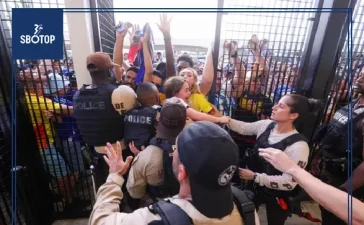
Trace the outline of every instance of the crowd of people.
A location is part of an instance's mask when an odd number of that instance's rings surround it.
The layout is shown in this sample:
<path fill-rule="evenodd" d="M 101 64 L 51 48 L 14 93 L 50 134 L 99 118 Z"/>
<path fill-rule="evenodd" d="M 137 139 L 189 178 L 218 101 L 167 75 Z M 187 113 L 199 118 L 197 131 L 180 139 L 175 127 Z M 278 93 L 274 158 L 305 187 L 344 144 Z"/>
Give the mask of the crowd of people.
<path fill-rule="evenodd" d="M 59 62 L 52 61 L 50 69 L 45 65 L 36 65 L 21 69 L 26 91 L 26 99 L 38 143 L 39 150 L 45 170 L 49 172 L 61 195 L 69 203 L 73 202 L 72 191 L 80 176 L 86 172 L 84 146 L 94 149 L 97 162 L 95 175 L 97 196 L 88 224 L 261 224 L 256 212 L 262 204 L 266 204 L 268 225 L 283 225 L 289 216 L 302 213 L 294 209 L 293 198 L 303 189 L 321 205 L 322 224 L 345 224 L 348 218 L 346 197 L 343 191 L 348 191 L 347 169 L 353 167 L 354 171 L 352 178 L 354 194 L 358 199 L 364 197 L 362 190 L 364 185 L 363 140 L 363 98 L 359 97 L 353 105 L 353 142 L 354 162 L 349 167 L 346 163 L 346 144 L 349 109 L 344 107 L 336 112 L 330 123 L 321 126 L 314 138 L 315 148 L 320 149 L 313 161 L 313 168 L 327 185 L 317 180 L 304 170 L 309 163 L 310 147 L 306 138 L 295 129 L 304 123 L 309 115 L 315 115 L 322 109 L 322 102 L 294 93 L 294 86 L 298 76 L 298 71 L 289 60 L 274 68 L 269 68 L 269 61 L 273 54 L 266 39 L 261 41 L 254 34 L 248 44 L 249 53 L 247 59 L 240 56 L 237 41 L 226 41 L 223 46 L 230 62 L 214 71 L 213 48 L 209 47 L 202 70 L 186 53 L 176 59 L 170 32 L 171 19 L 162 14 L 158 26 L 163 35 L 165 46 L 165 58 L 153 52 L 153 33 L 148 23 L 141 29 L 137 25 L 117 31 L 113 59 L 106 53 L 98 52 L 88 55 L 86 65 L 92 80 L 92 84 L 85 84 L 78 88 L 73 74 L 62 73 L 63 69 Z M 364 204 L 354 198 L 352 224 L 364 224 Z M 355 82 L 354 89 L 357 93 L 364 93 L 364 75 L 360 74 Z M 125 37 L 129 34 L 131 46 L 127 55 L 123 53 Z M 214 102 L 209 102 L 207 95 L 214 96 Z M 61 153 L 56 146 L 65 148 Z"/>

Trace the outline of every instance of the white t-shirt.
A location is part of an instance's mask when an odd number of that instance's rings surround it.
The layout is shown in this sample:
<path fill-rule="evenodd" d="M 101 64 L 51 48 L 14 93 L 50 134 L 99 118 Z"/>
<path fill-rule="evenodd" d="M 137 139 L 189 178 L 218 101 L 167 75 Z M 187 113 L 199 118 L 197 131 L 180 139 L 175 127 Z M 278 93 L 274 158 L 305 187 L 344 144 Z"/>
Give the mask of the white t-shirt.
<path fill-rule="evenodd" d="M 173 98 L 166 99 L 165 102 L 172 103 L 182 104 L 186 109 L 190 106 L 182 99 L 177 97 L 171 97 Z"/>
<path fill-rule="evenodd" d="M 276 175 L 268 175 L 264 173 L 257 173 L 257 178 L 256 176 L 255 182 L 261 186 L 265 186 L 269 188 L 274 189 L 286 191 L 290 191 L 295 188 L 297 184 L 290 175 L 284 173 L 278 176 Z M 232 130 L 240 134 L 245 135 L 257 135 L 258 138 L 267 128 L 273 121 L 271 120 L 262 120 L 252 123 L 247 123 L 240 121 L 232 119 L 229 126 Z M 299 141 L 287 147 L 284 151 L 288 156 L 302 168 L 305 168 L 307 165 L 309 154 L 309 148 L 308 144 L 304 141 Z M 296 130 L 288 133 L 283 134 L 271 132 L 268 139 L 269 144 L 274 144 L 279 142 L 287 137 L 299 132 Z"/>

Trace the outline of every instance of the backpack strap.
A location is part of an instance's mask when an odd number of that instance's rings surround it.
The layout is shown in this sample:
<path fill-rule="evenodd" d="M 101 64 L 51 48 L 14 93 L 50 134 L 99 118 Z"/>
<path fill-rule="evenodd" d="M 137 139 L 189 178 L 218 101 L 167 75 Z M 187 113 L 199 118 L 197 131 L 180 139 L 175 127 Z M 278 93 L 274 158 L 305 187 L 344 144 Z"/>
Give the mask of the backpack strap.
<path fill-rule="evenodd" d="M 274 128 L 276 124 L 276 122 L 273 122 L 269 124 L 264 132 L 258 137 L 257 141 L 257 143 L 262 141 L 260 140 L 268 140 L 269 136 L 271 132 Z"/>
<path fill-rule="evenodd" d="M 177 205 L 172 203 L 169 201 L 158 201 L 158 202 L 152 205 L 153 212 L 154 214 L 158 213 L 161 218 L 161 223 L 154 223 L 152 224 L 169 225 L 193 225 L 193 222 L 186 212 Z"/>
<path fill-rule="evenodd" d="M 248 197 L 245 192 L 233 186 L 231 186 L 234 199 L 234 201 L 243 220 L 244 224 L 245 225 L 255 225 L 255 206 L 251 199 L 249 198 Z"/>
<path fill-rule="evenodd" d="M 307 140 L 304 136 L 299 133 L 298 133 L 291 135 L 283 140 L 282 141 L 285 147 L 286 148 L 299 141 L 303 141 L 307 142 Z"/>
<path fill-rule="evenodd" d="M 149 186 L 150 188 L 148 190 L 152 197 L 153 198 L 158 197 L 162 198 L 169 197 L 173 196 L 178 193 L 179 189 L 179 183 L 175 177 L 173 173 L 172 164 L 173 159 L 173 155 L 170 155 L 174 152 L 174 147 L 171 143 L 166 140 L 153 137 L 150 142 L 150 145 L 153 145 L 158 147 L 159 148 L 163 151 L 163 167 L 164 173 L 163 180 L 162 184 L 161 184 L 157 186 Z"/>

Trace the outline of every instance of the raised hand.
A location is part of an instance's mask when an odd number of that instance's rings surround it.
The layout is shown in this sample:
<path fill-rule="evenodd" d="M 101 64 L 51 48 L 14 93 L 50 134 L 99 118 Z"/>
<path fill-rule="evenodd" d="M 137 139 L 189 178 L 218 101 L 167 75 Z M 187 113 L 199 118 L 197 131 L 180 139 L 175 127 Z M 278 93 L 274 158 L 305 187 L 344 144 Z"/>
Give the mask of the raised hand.
<path fill-rule="evenodd" d="M 130 166 L 131 162 L 133 158 L 132 156 L 128 156 L 126 160 L 127 161 L 124 161 L 122 156 L 120 143 L 119 140 L 116 144 L 116 151 L 110 143 L 107 143 L 106 148 L 105 146 L 106 154 L 108 156 L 103 156 L 105 161 L 109 166 L 109 173 L 117 173 L 121 175 L 124 175 L 127 171 Z"/>
<path fill-rule="evenodd" d="M 128 32 L 128 28 L 127 27 L 124 31 L 120 32 L 117 31 L 116 34 L 117 38 L 120 37 L 121 38 L 125 38 L 125 37 Z M 120 27 L 120 25 L 121 27 L 123 23 L 120 21 L 119 22 L 115 27 L 116 28 Z"/>
<path fill-rule="evenodd" d="M 157 25 L 161 32 L 163 33 L 164 37 L 170 37 L 170 26 L 171 18 L 172 18 L 171 16 L 168 20 L 167 14 L 164 14 L 160 15 L 160 21 L 159 25 L 157 22 Z"/>
<path fill-rule="evenodd" d="M 148 44 L 148 43 L 150 39 L 150 28 L 151 30 L 150 26 L 147 26 L 146 29 L 144 36 L 141 40 L 142 42 Z"/>
<path fill-rule="evenodd" d="M 132 29 L 128 31 L 129 35 L 130 44 L 135 44 L 134 41 L 135 43 L 134 39 L 134 36 L 136 32 L 136 31 L 140 30 L 139 26 L 140 25 L 137 24 L 133 25 Z"/>

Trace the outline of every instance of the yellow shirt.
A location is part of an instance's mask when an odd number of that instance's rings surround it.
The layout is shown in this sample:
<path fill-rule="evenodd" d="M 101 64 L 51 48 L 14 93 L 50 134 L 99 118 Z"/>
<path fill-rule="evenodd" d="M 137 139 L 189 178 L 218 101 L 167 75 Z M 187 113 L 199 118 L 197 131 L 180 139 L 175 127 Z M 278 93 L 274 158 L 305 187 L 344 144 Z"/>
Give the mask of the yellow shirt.
<path fill-rule="evenodd" d="M 260 113 L 268 110 L 269 111 L 273 105 L 272 106 L 272 102 L 270 98 L 262 94 L 256 94 L 255 97 L 255 101 L 252 100 L 254 99 L 249 100 L 247 96 L 248 95 L 243 95 L 239 103 L 239 107 L 248 111 L 254 112 L 254 113 L 258 114 Z"/>
<path fill-rule="evenodd" d="M 159 93 L 160 103 L 163 104 L 165 102 L 166 98 L 165 94 L 163 93 Z"/>
<path fill-rule="evenodd" d="M 37 98 L 36 94 L 31 93 L 25 96 L 26 100 L 30 114 L 38 145 L 39 149 L 45 148 L 49 148 L 49 146 L 53 144 L 54 140 L 53 136 L 52 127 L 49 119 L 45 115 L 45 111 L 50 110 L 55 110 L 60 109 L 60 105 L 57 103 L 53 103 L 52 100 L 39 95 Z"/>
<path fill-rule="evenodd" d="M 256 112 L 257 112 L 258 115 L 261 111 L 261 108 L 263 104 L 262 100 L 257 103 L 250 102 L 246 97 L 242 97 L 239 105 L 242 109 L 245 109 L 249 111 Z"/>
<path fill-rule="evenodd" d="M 194 93 L 190 95 L 189 100 L 191 104 L 191 107 L 198 111 L 205 112 L 203 113 L 208 113 L 213 109 L 210 104 L 207 100 L 203 94 L 199 93 Z"/>

